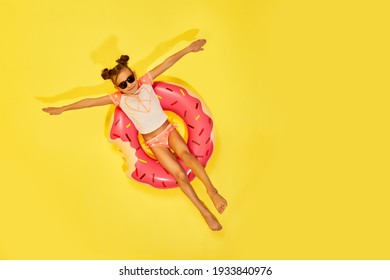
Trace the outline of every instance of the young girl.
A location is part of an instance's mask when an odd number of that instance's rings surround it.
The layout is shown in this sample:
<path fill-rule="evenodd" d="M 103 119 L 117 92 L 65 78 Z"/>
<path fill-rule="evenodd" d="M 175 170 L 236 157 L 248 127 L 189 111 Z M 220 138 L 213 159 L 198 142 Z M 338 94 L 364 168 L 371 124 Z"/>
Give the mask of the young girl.
<path fill-rule="evenodd" d="M 113 94 L 95 98 L 89 98 L 61 107 L 53 107 L 43 108 L 43 110 L 51 115 L 59 115 L 65 111 L 103 105 L 114 104 L 120 107 L 133 122 L 137 129 L 143 136 L 147 144 L 150 148 L 161 165 L 174 176 L 180 188 L 198 209 L 211 230 L 221 230 L 222 227 L 216 218 L 198 197 L 191 185 L 186 173 L 176 159 L 176 155 L 182 160 L 185 165 L 191 169 L 198 178 L 202 181 L 206 188 L 208 194 L 218 212 L 222 214 L 227 206 L 227 202 L 218 192 L 210 180 L 203 166 L 190 152 L 186 143 L 173 125 L 169 123 L 167 116 L 163 110 L 152 87 L 153 80 L 172 66 L 185 55 L 192 52 L 197 52 L 202 50 L 206 40 L 201 39 L 193 42 L 185 48 L 169 57 L 162 63 L 138 79 L 136 73 L 126 65 L 130 57 L 123 55 L 116 61 L 118 64 L 110 70 L 106 68 L 102 72 L 102 76 L 105 80 L 110 79 L 118 91 Z M 141 110 L 131 109 L 135 107 L 125 105 L 136 102 L 143 107 L 142 101 L 146 99 L 151 101 L 150 106 Z M 175 155 L 171 152 L 170 148 L 174 151 Z"/>

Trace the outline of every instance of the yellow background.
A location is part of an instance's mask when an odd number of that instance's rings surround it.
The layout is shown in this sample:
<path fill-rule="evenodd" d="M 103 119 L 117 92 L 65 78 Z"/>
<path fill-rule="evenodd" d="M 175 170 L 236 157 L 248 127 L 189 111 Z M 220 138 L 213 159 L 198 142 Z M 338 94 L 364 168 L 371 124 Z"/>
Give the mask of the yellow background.
<path fill-rule="evenodd" d="M 1 94 L 0 259 L 386 259 L 390 258 L 389 229 L 389 55 L 389 4 L 385 1 L 313 1 L 309 0 L 285 1 L 280 0 L 248 1 L 155 1 L 97 1 L 1 0 L 0 22 L 1 26 Z M 207 38 L 206 51 L 186 56 L 161 79 L 181 79 L 197 90 L 212 111 L 216 130 L 216 148 L 207 170 L 215 185 L 229 201 L 229 208 L 218 218 L 224 227 L 222 232 L 211 232 L 195 209 L 178 190 L 157 190 L 127 179 L 122 169 L 123 160 L 107 141 L 105 124 L 112 108 L 106 107 L 67 112 L 60 116 L 49 116 L 41 111 L 42 107 L 63 105 L 79 99 L 113 92 L 112 85 L 99 77 L 103 67 L 112 67 L 119 54 L 130 54 L 133 67 L 140 72 L 149 69 L 196 38 Z M 195 179 L 194 186 L 206 203 L 211 206 L 199 181 Z"/>

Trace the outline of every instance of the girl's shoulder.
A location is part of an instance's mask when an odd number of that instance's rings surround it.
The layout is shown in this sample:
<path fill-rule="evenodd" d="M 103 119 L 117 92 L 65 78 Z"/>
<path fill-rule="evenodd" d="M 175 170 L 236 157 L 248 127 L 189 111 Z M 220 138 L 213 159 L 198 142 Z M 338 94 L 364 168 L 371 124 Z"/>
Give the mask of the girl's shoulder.
<path fill-rule="evenodd" d="M 109 94 L 109 96 L 114 104 L 114 105 L 118 106 L 120 104 L 121 96 L 122 98 L 122 93 L 119 91 L 116 92 L 111 94 Z"/>
<path fill-rule="evenodd" d="M 138 81 L 139 81 L 140 86 L 144 84 L 147 84 L 152 85 L 154 81 L 153 80 L 152 76 L 151 76 L 150 72 L 147 72 L 147 73 L 140 77 Z"/>

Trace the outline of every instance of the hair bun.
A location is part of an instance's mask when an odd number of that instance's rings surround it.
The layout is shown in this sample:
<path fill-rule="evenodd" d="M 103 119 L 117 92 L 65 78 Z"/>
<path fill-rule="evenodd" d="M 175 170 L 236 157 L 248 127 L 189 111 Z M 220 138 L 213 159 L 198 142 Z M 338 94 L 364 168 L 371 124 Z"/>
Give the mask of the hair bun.
<path fill-rule="evenodd" d="M 121 55 L 121 57 L 117 60 L 115 61 L 118 63 L 114 68 L 110 69 L 106 68 L 102 70 L 101 74 L 102 78 L 106 80 L 110 79 L 114 82 L 113 78 L 117 77 L 117 75 L 123 70 L 121 69 L 127 68 L 129 69 L 128 65 L 127 67 L 127 63 L 129 60 L 129 56 L 127 55 Z"/>
<path fill-rule="evenodd" d="M 111 78 L 112 70 L 107 69 L 109 68 L 104 68 L 106 69 L 103 69 L 101 75 L 104 80 L 110 79 Z"/>
<path fill-rule="evenodd" d="M 127 62 L 129 61 L 129 56 L 127 55 L 121 55 L 121 57 L 117 60 L 115 61 L 119 64 L 125 66 L 127 66 Z"/>

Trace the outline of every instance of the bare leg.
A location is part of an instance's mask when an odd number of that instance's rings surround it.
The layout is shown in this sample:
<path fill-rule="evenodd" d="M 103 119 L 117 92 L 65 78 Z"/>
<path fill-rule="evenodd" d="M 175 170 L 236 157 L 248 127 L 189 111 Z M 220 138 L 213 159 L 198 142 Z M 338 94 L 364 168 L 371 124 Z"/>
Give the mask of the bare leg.
<path fill-rule="evenodd" d="M 174 176 L 177 181 L 180 188 L 183 192 L 191 201 L 198 209 L 208 225 L 212 230 L 221 230 L 222 227 L 218 221 L 205 205 L 198 197 L 190 183 L 187 175 L 183 169 L 177 161 L 175 157 L 168 148 L 156 146 L 151 148 L 155 156 L 161 165 L 169 172 Z"/>
<path fill-rule="evenodd" d="M 188 167 L 192 170 L 197 177 L 202 181 L 206 188 L 207 192 L 209 196 L 213 202 L 215 207 L 219 213 L 223 213 L 227 205 L 227 201 L 219 194 L 217 190 L 213 185 L 206 172 L 202 164 L 190 153 L 187 145 L 179 133 L 174 129 L 169 136 L 169 144 L 170 146 L 184 163 Z"/>

